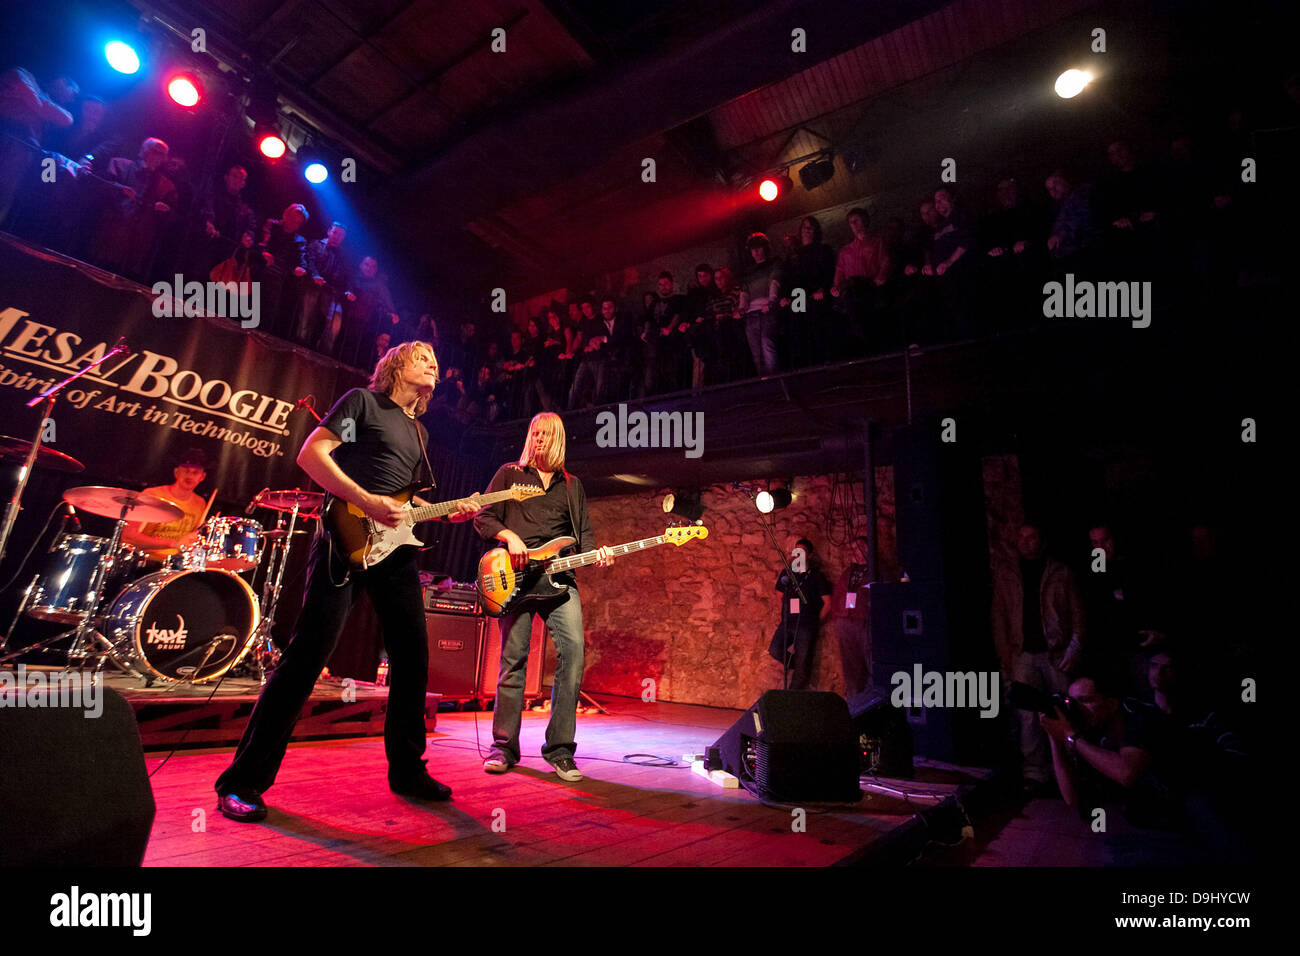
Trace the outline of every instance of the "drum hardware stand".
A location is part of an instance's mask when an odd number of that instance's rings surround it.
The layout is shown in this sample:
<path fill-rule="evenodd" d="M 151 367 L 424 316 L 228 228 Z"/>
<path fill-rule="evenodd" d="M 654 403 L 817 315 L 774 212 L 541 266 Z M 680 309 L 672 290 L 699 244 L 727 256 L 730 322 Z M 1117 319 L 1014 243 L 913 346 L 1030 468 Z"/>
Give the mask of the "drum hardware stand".
<path fill-rule="evenodd" d="M 260 685 L 267 683 L 268 659 L 272 669 L 278 662 L 280 653 L 270 638 L 288 556 L 300 508 L 296 502 L 291 509 L 287 533 L 274 544 L 270 553 L 267 573 L 261 598 L 261 616 L 253 637 L 253 652 L 257 665 Z M 284 530 L 284 516 L 282 511 L 277 521 L 277 530 Z"/>
<path fill-rule="evenodd" d="M 20 468 L 19 481 L 8 504 L 3 521 L 0 525 L 0 561 L 4 557 L 7 544 L 21 507 L 21 501 L 41 445 L 47 422 L 51 420 L 57 394 L 66 386 L 119 354 L 130 351 L 124 338 L 119 338 L 115 346 L 100 359 L 61 381 L 52 385 L 26 403 L 27 407 L 32 408 L 45 401 L 45 409 L 38 421 L 31 447 L 24 465 Z"/>
<path fill-rule="evenodd" d="M 0 638 L 0 655 L 2 655 L 10 639 L 18 621 L 23 614 L 31 595 L 40 579 L 41 575 L 37 573 L 24 591 L 19 605 L 3 638 Z M 0 657 L 0 663 L 9 658 Z"/>
<path fill-rule="evenodd" d="M 211 658 L 219 643 L 226 639 L 238 642 L 238 635 L 223 632 L 210 639 L 206 644 L 205 648 L 196 647 L 189 650 L 183 655 L 175 659 L 172 663 L 178 663 L 187 657 L 197 653 L 201 648 L 206 651 L 203 659 L 195 669 L 193 675 L 184 679 L 171 679 L 165 689 L 167 693 L 183 686 L 196 686 L 198 676 Z M 155 679 L 148 675 L 146 686 L 152 686 Z"/>

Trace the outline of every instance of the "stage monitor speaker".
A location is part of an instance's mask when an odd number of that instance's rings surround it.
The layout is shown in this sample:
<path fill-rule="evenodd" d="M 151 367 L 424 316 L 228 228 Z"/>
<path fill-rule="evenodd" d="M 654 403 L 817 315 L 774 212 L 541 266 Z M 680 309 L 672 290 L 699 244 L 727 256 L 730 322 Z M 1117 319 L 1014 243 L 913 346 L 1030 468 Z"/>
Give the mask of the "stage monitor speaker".
<path fill-rule="evenodd" d="M 739 778 L 743 784 L 765 798 L 781 802 L 815 801 L 854 802 L 860 799 L 860 755 L 846 702 L 838 695 L 830 692 L 773 690 L 765 692 L 713 745 L 719 753 L 721 768 Z"/>
<path fill-rule="evenodd" d="M 550 643 L 546 627 L 540 616 L 533 619 L 525 678 L 525 698 L 536 698 L 542 696 L 546 656 Z M 498 680 L 502 644 L 499 618 L 488 618 L 484 655 L 479 684 L 479 698 L 483 700 L 495 699 Z"/>
<path fill-rule="evenodd" d="M 92 718 L 84 707 L 15 707 L 12 695 L 0 709 L 0 843 L 0 867 L 71 866 L 138 866 L 142 863 L 155 814 L 155 804 L 144 761 L 140 735 L 132 708 L 120 694 L 102 686 L 96 692 L 103 704 L 102 712 Z M 23 692 L 17 687 L 4 691 L 8 695 Z M 34 675 L 28 672 L 26 680 L 31 688 Z"/>
<path fill-rule="evenodd" d="M 869 689 L 855 695 L 847 701 L 862 760 L 862 773 L 877 776 L 907 778 L 913 777 L 913 737 L 904 709 L 893 707 L 887 694 Z"/>
<path fill-rule="evenodd" d="M 478 692 L 480 668 L 483 663 L 485 622 L 482 616 L 426 612 L 426 628 L 429 655 L 428 692 L 440 694 L 444 699 L 463 700 L 474 698 Z"/>

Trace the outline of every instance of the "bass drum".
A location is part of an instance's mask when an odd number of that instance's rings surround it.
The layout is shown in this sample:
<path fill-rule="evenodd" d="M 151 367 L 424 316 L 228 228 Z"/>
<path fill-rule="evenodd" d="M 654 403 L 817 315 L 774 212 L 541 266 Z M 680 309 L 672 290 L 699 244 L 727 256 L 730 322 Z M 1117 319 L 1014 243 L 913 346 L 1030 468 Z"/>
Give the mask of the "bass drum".
<path fill-rule="evenodd" d="M 136 666 L 166 680 L 199 683 L 218 678 L 237 663 L 248 650 L 260 616 L 258 604 L 249 584 L 235 574 L 218 570 L 172 570 L 153 573 L 130 584 L 113 602 L 104 632 L 117 649 Z"/>

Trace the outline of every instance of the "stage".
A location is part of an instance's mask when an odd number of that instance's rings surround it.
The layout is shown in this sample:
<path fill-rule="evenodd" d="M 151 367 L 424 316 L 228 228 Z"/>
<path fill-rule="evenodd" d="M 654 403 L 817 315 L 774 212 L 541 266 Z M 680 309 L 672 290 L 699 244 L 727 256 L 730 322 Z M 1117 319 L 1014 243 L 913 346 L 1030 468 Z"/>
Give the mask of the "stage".
<path fill-rule="evenodd" d="M 270 815 L 259 824 L 238 824 L 219 815 L 212 783 L 231 758 L 230 748 L 177 751 L 151 779 L 157 810 L 144 864 L 150 866 L 823 866 L 905 861 L 924 850 L 934 832 L 928 818 L 962 812 L 957 805 L 991 780 L 989 771 L 933 765 L 918 767 L 915 780 L 875 782 L 924 795 L 910 800 L 869 792 L 858 805 L 768 806 L 744 790 L 724 789 L 681 764 L 684 754 L 700 753 L 739 717 L 739 711 L 601 696 L 608 713 L 579 715 L 577 761 L 587 779 L 574 784 L 562 782 L 537 754 L 544 740 L 546 713 L 524 712 L 521 764 L 501 777 L 485 774 L 480 765 L 491 739 L 491 712 L 440 712 L 427 751 L 429 773 L 455 790 L 450 804 L 423 804 L 390 793 L 381 736 L 291 743 L 276 784 L 266 795 Z M 634 761 L 653 762 L 651 755 L 679 762 L 677 767 L 646 767 L 622 759 L 635 754 Z M 145 759 L 151 774 L 162 763 L 166 752 L 150 750 Z"/>

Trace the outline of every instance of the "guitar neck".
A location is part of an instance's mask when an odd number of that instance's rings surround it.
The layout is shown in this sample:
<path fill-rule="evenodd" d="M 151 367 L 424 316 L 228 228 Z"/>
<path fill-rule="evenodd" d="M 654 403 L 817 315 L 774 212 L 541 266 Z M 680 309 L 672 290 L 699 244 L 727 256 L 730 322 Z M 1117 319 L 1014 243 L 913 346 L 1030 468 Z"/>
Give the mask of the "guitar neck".
<path fill-rule="evenodd" d="M 557 573 L 595 563 L 598 559 L 598 551 L 591 551 L 561 558 L 554 558 L 546 562 L 543 569 L 548 573 Z M 610 547 L 609 550 L 613 556 L 617 557 L 645 550 L 666 543 L 665 535 L 656 536 Z"/>
<path fill-rule="evenodd" d="M 466 498 L 460 498 L 428 505 L 415 507 L 410 511 L 409 520 L 413 523 L 429 520 L 445 516 L 455 511 L 460 502 L 470 500 Z M 510 489 L 478 496 L 478 501 L 481 505 L 486 506 L 502 501 L 511 499 L 514 495 Z"/>

